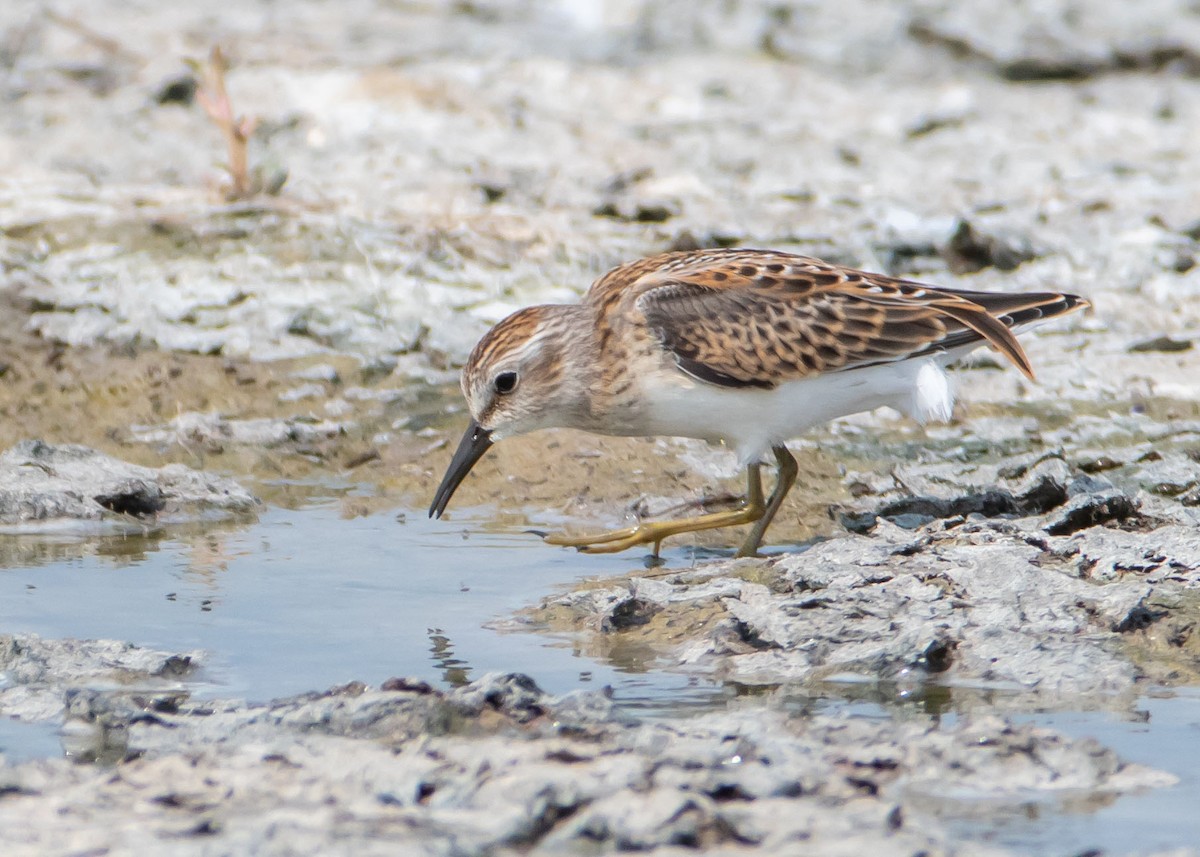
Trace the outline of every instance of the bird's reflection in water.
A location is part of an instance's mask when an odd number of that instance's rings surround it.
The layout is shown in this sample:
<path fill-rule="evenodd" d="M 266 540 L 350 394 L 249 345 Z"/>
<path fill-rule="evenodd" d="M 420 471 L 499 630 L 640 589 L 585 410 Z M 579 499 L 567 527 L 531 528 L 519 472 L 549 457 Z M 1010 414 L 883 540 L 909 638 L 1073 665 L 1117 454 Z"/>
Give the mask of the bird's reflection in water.
<path fill-rule="evenodd" d="M 431 661 L 442 671 L 442 680 L 451 687 L 460 687 L 469 683 L 471 669 L 468 663 L 455 657 L 453 646 L 449 637 L 439 628 L 429 628 L 427 631 L 430 642 Z"/>

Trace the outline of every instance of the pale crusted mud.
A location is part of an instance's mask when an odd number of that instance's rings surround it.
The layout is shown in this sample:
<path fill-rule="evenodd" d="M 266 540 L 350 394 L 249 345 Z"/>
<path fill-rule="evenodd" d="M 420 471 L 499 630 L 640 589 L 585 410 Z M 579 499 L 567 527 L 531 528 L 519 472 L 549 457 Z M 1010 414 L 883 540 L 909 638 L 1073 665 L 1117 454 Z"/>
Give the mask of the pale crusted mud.
<path fill-rule="evenodd" d="M 981 352 L 956 374 L 961 403 L 950 426 L 919 428 L 886 412 L 849 418 L 794 442 L 802 478 L 768 537 L 785 555 L 607 580 L 553 595 L 504 625 L 565 633 L 581 653 L 630 669 L 688 670 L 723 678 L 746 695 L 728 710 L 672 723 L 623 723 L 600 694 L 548 700 L 526 678 L 494 677 L 449 694 L 409 681 L 260 704 L 190 698 L 205 653 L 146 653 L 121 643 L 3 638 L 0 712 L 35 725 L 62 719 L 70 757 L 0 764 L 0 839 L 4 853 L 591 853 L 644 848 L 658 853 L 997 854 L 1007 849 L 963 840 L 940 813 L 1025 813 L 1027 804 L 1084 808 L 1171 781 L 1098 745 L 996 717 L 1030 709 L 1126 708 L 1147 687 L 1196 683 L 1200 504 L 1200 213 L 1192 190 L 1200 183 L 1200 18 L 1185 0 L 1121 3 L 861 2 L 810 4 L 718 0 L 420 3 L 67 4 L 0 4 L 0 443 L 22 478 L 57 479 L 58 501 L 16 502 L 10 517 L 91 521 L 131 540 L 161 524 L 190 527 L 267 505 L 302 506 L 318 486 L 344 485 L 346 516 L 427 505 L 463 424 L 454 370 L 485 327 L 521 304 L 572 300 L 610 264 L 673 247 L 765 245 L 970 289 L 1068 289 L 1096 308 L 1025 336 L 1037 386 Z M 505 441 L 477 466 L 450 508 L 492 507 L 494 527 L 586 530 L 723 503 L 741 487 L 731 455 L 697 443 L 552 433 Z M 258 118 L 249 158 L 280 192 L 232 202 L 223 197 L 220 138 L 197 105 L 189 66 L 219 42 L 233 61 L 227 82 L 236 110 Z M 788 710 L 788 694 L 851 696 L 953 698 L 954 722 L 852 719 Z M 25 440 L 88 446 L 125 474 L 114 489 L 47 459 Z M 181 472 L 210 499 L 171 508 Z M 728 547 L 736 532 L 676 539 L 682 546 Z M 5 541 L 5 563 L 34 561 L 24 542 Z M 488 562 L 465 546 L 454 562 Z M 614 575 L 640 559 L 613 558 Z"/>
<path fill-rule="evenodd" d="M 134 466 L 81 446 L 51 446 L 38 441 L 26 441 L 0 455 L 0 531 L 9 533 L 38 532 L 72 522 L 100 531 L 139 530 L 146 526 L 176 523 L 187 520 L 254 516 L 258 502 L 232 480 L 208 476 L 176 463 L 156 470 Z"/>
<path fill-rule="evenodd" d="M 585 588 L 546 599 L 524 621 L 582 635 L 585 650 L 600 655 L 637 644 L 647 662 L 709 672 L 743 683 L 811 682 L 849 674 L 886 683 L 904 678 L 1041 693 L 1053 700 L 1132 693 L 1139 684 L 1194 681 L 1196 595 L 1200 590 L 1200 463 L 1196 455 L 1200 424 L 1181 425 L 1150 448 L 1077 451 L 1077 437 L 1039 454 L 999 457 L 999 463 L 942 461 L 898 466 L 886 475 L 847 474 L 854 499 L 831 510 L 850 532 L 771 559 L 731 561 Z M 1072 426 L 1090 442 L 1083 424 Z"/>
<path fill-rule="evenodd" d="M 356 684 L 263 705 L 210 700 L 197 703 L 160 685 L 197 667 L 192 657 L 11 637 L 0 640 L 0 665 L 15 684 L 0 696 L 0 711 L 33 719 L 48 714 L 19 689 L 112 676 L 131 688 L 102 692 L 78 690 L 66 693 L 64 746 L 74 760 L 105 759 L 117 770 L 53 759 L 0 770 L 0 812 L 7 854 L 167 850 L 181 854 L 204 854 L 215 840 L 234 853 L 287 852 L 365 854 L 560 853 L 578 851 L 705 849 L 706 853 L 772 852 L 801 844 L 812 854 L 994 854 L 988 846 L 955 845 L 930 807 L 945 815 L 978 804 L 1105 801 L 1126 792 L 1172 785 L 1172 775 L 1125 763 L 1090 739 L 1074 741 L 1046 730 L 983 715 L 946 725 L 800 716 L 759 704 L 670 724 L 636 724 L 613 719 L 610 703 L 600 691 L 549 698 L 525 675 L 492 675 L 447 694 L 414 680 L 393 679 L 379 689 Z"/>

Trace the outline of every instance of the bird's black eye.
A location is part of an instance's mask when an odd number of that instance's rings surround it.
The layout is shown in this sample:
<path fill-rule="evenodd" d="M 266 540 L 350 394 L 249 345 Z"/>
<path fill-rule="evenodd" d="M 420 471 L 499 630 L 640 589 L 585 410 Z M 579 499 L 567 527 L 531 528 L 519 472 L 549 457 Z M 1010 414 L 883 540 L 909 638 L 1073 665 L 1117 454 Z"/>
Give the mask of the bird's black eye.
<path fill-rule="evenodd" d="M 510 393 L 515 389 L 518 378 L 517 373 L 512 371 L 506 371 L 497 375 L 494 380 L 494 388 L 497 393 L 503 395 Z"/>

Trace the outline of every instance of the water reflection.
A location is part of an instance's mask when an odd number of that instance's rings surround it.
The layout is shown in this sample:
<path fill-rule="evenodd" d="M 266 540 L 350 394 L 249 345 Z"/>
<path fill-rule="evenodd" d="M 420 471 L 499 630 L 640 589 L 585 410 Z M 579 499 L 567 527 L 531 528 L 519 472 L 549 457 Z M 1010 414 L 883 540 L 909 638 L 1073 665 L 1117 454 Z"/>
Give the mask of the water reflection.
<path fill-rule="evenodd" d="M 619 560 L 551 550 L 517 531 L 486 528 L 464 511 L 451 529 L 410 513 L 401 525 L 394 514 L 346 517 L 340 500 L 301 511 L 268 509 L 259 523 L 175 529 L 173 539 L 160 532 L 79 540 L 2 537 L 7 568 L 0 568 L 0 632 L 28 631 L 51 637 L 119 639 L 170 651 L 209 651 L 206 674 L 212 686 L 199 692 L 267 699 L 356 680 L 377 683 L 394 676 L 408 676 L 454 687 L 493 670 L 528 672 L 551 694 L 579 687 L 580 660 L 571 651 L 537 635 L 500 633 L 485 626 L 588 574 L 611 573 Z M 658 674 L 635 684 L 626 679 L 638 659 L 631 654 L 624 667 L 585 662 L 594 684 L 614 686 L 618 696 L 670 692 L 687 680 Z M 471 550 L 463 550 L 462 528 L 472 531 Z"/>
<path fill-rule="evenodd" d="M 222 520 L 140 528 L 135 531 L 101 534 L 52 532 L 16 534 L 0 534 L 0 569 L 32 568 L 45 565 L 93 559 L 106 560 L 102 567 L 121 568 L 141 564 L 168 545 L 173 549 L 184 544 L 193 554 L 192 567 L 198 574 L 209 575 L 223 568 L 225 545 L 230 535 L 245 532 L 254 522 L 247 520 Z"/>
<path fill-rule="evenodd" d="M 1132 694 L 1060 697 L 1014 687 L 978 686 L 945 683 L 937 677 L 914 676 L 897 680 L 883 680 L 864 675 L 847 675 L 836 678 L 789 684 L 749 684 L 726 682 L 730 691 L 737 699 L 751 699 L 778 706 L 797 716 L 806 716 L 835 708 L 846 711 L 853 710 L 857 715 L 885 718 L 919 718 L 933 725 L 954 723 L 957 718 L 984 713 L 1007 714 L 1051 714 L 1060 710 L 1104 712 L 1108 716 L 1136 722 L 1144 716 L 1138 707 L 1139 696 Z"/>
<path fill-rule="evenodd" d="M 443 682 L 450 687 L 460 687 L 469 684 L 471 669 L 466 662 L 455 657 L 451 641 L 440 628 L 430 628 L 427 632 L 431 643 L 430 650 L 433 663 L 441 672 Z"/>

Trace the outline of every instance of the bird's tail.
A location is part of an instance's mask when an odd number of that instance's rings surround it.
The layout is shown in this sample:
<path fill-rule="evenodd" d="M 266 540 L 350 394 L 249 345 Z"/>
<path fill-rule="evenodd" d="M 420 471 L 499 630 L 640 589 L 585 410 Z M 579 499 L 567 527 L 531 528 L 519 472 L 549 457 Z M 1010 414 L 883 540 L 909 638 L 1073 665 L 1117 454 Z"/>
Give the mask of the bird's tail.
<path fill-rule="evenodd" d="M 1090 301 L 1076 295 L 1052 292 L 1014 293 L 981 292 L 952 289 L 938 289 L 974 305 L 978 311 L 964 311 L 961 304 L 954 307 L 957 312 L 949 313 L 962 327 L 951 331 L 942 339 L 922 350 L 927 354 L 948 352 L 984 339 L 1005 354 L 1025 374 L 1033 380 L 1033 372 L 1026 356 L 1015 335 L 1017 329 L 1091 307 Z"/>

